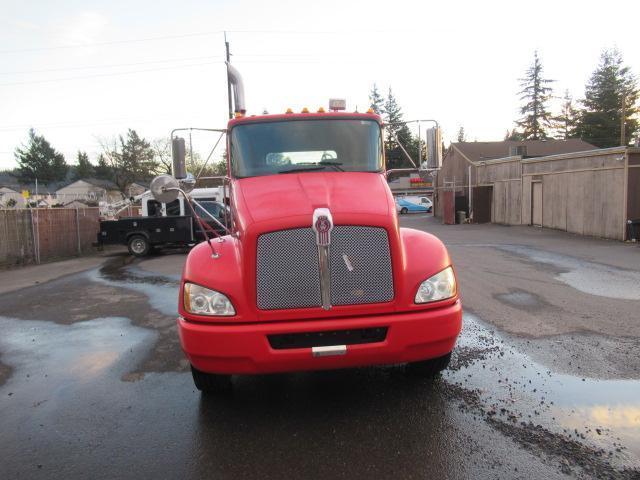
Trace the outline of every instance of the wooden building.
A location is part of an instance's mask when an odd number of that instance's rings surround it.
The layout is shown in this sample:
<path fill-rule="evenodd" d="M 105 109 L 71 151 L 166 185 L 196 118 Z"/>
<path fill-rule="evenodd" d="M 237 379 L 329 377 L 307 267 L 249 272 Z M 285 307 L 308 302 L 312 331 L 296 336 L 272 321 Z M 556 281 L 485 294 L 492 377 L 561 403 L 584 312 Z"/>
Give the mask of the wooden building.
<path fill-rule="evenodd" d="M 622 147 L 599 149 L 579 140 L 541 142 L 490 142 L 490 148 L 483 142 L 459 144 L 452 144 L 436 180 L 435 214 L 449 220 L 453 218 L 452 204 L 455 210 L 465 210 L 475 223 L 491 222 L 512 225 L 536 225 L 586 235 L 622 240 L 627 239 L 627 220 L 640 218 L 640 149 Z M 500 158 L 486 158 L 497 152 L 497 144 L 503 144 L 508 154 Z"/>

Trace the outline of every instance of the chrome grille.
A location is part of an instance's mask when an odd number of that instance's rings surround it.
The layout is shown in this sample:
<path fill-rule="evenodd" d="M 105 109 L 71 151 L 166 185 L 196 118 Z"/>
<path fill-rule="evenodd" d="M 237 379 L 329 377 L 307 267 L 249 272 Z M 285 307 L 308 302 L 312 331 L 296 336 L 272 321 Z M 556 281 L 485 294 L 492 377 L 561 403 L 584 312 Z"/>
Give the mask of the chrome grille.
<path fill-rule="evenodd" d="M 258 238 L 257 253 L 257 305 L 261 310 L 315 307 L 321 306 L 319 262 L 315 234 L 310 227 L 265 233 Z M 330 249 L 331 285 L 330 293 L 332 305 L 350 305 L 392 301 L 394 295 L 392 270 L 387 233 L 385 228 L 357 226 L 336 226 L 332 232 Z M 347 262 L 353 267 L 351 272 L 347 266 Z"/>
<path fill-rule="evenodd" d="M 257 307 L 264 310 L 275 309 L 301 308 L 321 305 L 318 255 L 315 240 L 315 234 L 310 227 L 297 229 L 278 231 L 261 235 L 258 239 L 257 252 Z"/>
<path fill-rule="evenodd" d="M 382 228 L 359 226 L 336 226 L 333 231 L 330 249 L 331 283 L 331 305 L 347 305 L 386 302 L 392 300 L 394 295 L 392 271 L 388 239 L 386 230 Z M 348 262 L 353 270 L 349 271 Z"/>

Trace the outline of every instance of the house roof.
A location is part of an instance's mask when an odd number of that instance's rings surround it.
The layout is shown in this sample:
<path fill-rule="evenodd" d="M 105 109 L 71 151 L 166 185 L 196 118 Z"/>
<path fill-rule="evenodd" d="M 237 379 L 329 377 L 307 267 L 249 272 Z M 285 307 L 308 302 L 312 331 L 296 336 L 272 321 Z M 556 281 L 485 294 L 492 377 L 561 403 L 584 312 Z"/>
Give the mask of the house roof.
<path fill-rule="evenodd" d="M 511 141 L 485 142 L 462 142 L 452 143 L 452 146 L 464 155 L 469 160 L 473 162 L 509 157 L 511 154 L 511 147 L 526 146 L 526 158 L 585 151 L 597 149 L 598 148 L 580 139 L 556 140 L 551 139 L 549 140 Z"/>
<path fill-rule="evenodd" d="M 118 190 L 117 185 L 113 182 L 109 180 L 100 179 L 92 178 L 81 178 L 74 181 L 59 187 L 57 190 L 68 187 L 76 183 L 80 182 L 84 182 L 92 185 L 98 187 L 103 188 L 107 190 Z"/>
<path fill-rule="evenodd" d="M 81 199 L 76 199 L 63 203 L 64 206 L 66 206 L 74 204 L 80 204 L 87 205 L 87 206 L 94 203 L 97 205 L 97 202 L 91 202 L 87 200 L 80 198 Z"/>

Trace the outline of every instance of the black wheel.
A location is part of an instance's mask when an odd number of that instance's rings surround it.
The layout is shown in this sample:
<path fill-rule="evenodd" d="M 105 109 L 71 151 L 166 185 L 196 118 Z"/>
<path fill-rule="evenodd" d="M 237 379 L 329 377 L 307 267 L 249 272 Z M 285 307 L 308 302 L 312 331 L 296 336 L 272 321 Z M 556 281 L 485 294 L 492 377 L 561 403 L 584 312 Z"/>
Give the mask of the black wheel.
<path fill-rule="evenodd" d="M 128 239 L 128 249 L 130 254 L 137 257 L 143 257 L 149 254 L 151 247 L 149 243 L 147 238 L 142 235 L 134 235 Z"/>
<path fill-rule="evenodd" d="M 407 366 L 410 373 L 429 378 L 435 377 L 436 375 L 447 368 L 450 362 L 451 356 L 451 352 L 440 357 L 423 361 L 409 363 Z"/>
<path fill-rule="evenodd" d="M 199 371 L 192 364 L 191 369 L 194 382 L 197 389 L 204 393 L 220 393 L 229 392 L 232 387 L 230 375 L 211 374 Z"/>
<path fill-rule="evenodd" d="M 405 207 L 403 207 L 400 212 L 402 214 L 406 214 L 408 213 L 408 209 Z"/>

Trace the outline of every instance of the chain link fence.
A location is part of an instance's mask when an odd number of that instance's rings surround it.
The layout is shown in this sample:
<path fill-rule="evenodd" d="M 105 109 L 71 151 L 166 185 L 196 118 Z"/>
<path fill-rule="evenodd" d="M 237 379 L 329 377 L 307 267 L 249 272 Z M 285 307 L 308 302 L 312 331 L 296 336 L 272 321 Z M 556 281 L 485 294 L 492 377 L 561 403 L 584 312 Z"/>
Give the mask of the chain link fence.
<path fill-rule="evenodd" d="M 54 209 L 0 209 L 0 267 L 38 263 L 71 256 L 75 256 L 90 253 L 93 249 L 92 245 L 95 241 L 99 228 L 99 208 L 86 208 L 72 209 L 56 208 Z"/>

